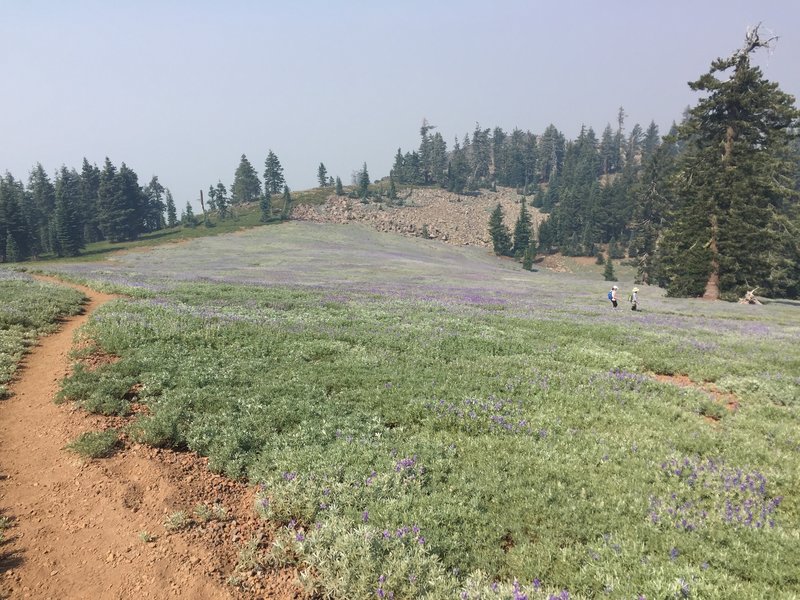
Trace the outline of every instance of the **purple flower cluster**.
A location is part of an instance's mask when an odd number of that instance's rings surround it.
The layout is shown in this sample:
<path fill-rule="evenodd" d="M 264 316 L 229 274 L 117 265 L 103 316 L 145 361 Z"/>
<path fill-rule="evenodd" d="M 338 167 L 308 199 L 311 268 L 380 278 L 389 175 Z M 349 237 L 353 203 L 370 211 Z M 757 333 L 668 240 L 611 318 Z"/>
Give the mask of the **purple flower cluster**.
<path fill-rule="evenodd" d="M 500 399 L 490 396 L 486 401 L 469 398 L 465 399 L 460 403 L 448 402 L 441 398 L 438 402 L 430 402 L 424 406 L 437 417 L 455 424 L 469 432 L 480 433 L 495 433 L 517 435 L 531 435 L 536 434 L 543 438 L 548 434 L 546 430 L 535 430 L 530 423 L 524 416 L 522 402 L 508 399 Z"/>
<path fill-rule="evenodd" d="M 602 382 L 610 384 L 612 390 L 617 392 L 624 391 L 638 391 L 643 384 L 649 381 L 647 377 L 643 375 L 626 371 L 625 369 L 610 369 L 608 372 L 601 375 L 596 375 L 590 378 L 590 383 Z"/>
<path fill-rule="evenodd" d="M 682 531 L 690 532 L 704 526 L 712 519 L 720 521 L 725 524 L 758 529 L 775 526 L 774 515 L 783 498 L 767 496 L 767 478 L 758 471 L 745 472 L 740 468 L 730 467 L 720 460 L 683 457 L 683 459 L 672 459 L 663 463 L 660 467 L 674 489 L 668 498 L 650 497 L 650 521 L 654 524 L 664 524 Z"/>
<path fill-rule="evenodd" d="M 381 575 L 378 579 L 378 586 L 376 590 L 376 597 L 383 599 L 394 599 L 394 592 L 385 590 L 384 586 L 386 582 L 386 578 L 385 575 Z"/>
<path fill-rule="evenodd" d="M 417 461 L 416 456 L 403 458 L 395 463 L 395 472 L 401 472 L 412 468 L 416 465 Z"/>

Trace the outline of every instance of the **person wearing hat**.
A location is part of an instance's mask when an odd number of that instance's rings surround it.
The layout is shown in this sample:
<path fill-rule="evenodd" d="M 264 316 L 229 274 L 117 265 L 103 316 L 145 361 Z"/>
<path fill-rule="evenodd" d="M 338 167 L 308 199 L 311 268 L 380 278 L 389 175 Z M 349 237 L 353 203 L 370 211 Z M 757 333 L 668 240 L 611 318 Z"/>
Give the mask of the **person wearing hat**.
<path fill-rule="evenodd" d="M 616 309 L 618 305 L 618 286 L 614 285 L 613 285 L 611 289 L 611 295 L 610 299 L 612 304 L 613 309 Z"/>
<path fill-rule="evenodd" d="M 631 311 L 638 311 L 638 293 L 639 289 L 638 287 L 634 287 L 630 296 L 629 295 L 629 300 L 631 303 Z"/>

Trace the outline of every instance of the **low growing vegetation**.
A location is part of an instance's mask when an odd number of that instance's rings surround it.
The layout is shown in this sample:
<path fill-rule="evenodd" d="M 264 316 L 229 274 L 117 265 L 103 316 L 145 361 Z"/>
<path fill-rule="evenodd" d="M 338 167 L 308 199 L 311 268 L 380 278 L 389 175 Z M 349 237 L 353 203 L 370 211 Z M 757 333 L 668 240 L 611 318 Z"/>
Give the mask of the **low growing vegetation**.
<path fill-rule="evenodd" d="M 113 455 L 119 443 L 119 435 L 117 431 L 113 429 L 109 429 L 102 431 L 92 431 L 81 434 L 78 438 L 67 444 L 67 448 L 80 455 L 86 458 L 106 458 Z"/>
<path fill-rule="evenodd" d="M 642 290 L 639 311 L 609 309 L 600 267 L 585 275 L 530 273 L 471 248 L 450 248 L 376 234 L 360 228 L 292 225 L 260 231 L 121 258 L 115 265 L 62 267 L 70 276 L 118 290 L 134 291 L 138 297 L 109 304 L 97 313 L 83 333 L 120 361 L 74 377 L 87 390 L 96 385 L 119 402 L 133 380 L 147 409 L 132 426 L 131 435 L 153 445 L 187 448 L 209 456 L 211 469 L 259 484 L 255 510 L 279 527 L 275 543 L 266 549 L 258 539 L 243 548 L 242 562 L 249 568 L 296 564 L 308 591 L 332 598 L 409 597 L 496 598 L 682 597 L 735 598 L 798 594 L 800 502 L 800 364 L 797 307 L 777 304 L 755 307 L 668 299 L 656 287 Z M 706 381 L 739 399 L 735 407 L 720 403 L 701 386 Z M 682 376 L 698 385 L 678 386 L 655 375 Z M 190 518 L 175 513 L 166 527 L 179 530 Z M 619 269 L 623 297 L 632 273 Z M 126 383 L 114 391 L 104 383 L 116 379 Z"/>
<path fill-rule="evenodd" d="M 36 340 L 39 335 L 54 330 L 59 319 L 80 312 L 84 296 L 79 292 L 65 287 L 36 282 L 30 276 L 0 268 L 0 349 L 0 400 L 9 394 L 7 386 L 15 371 L 18 363 L 26 351 Z"/>

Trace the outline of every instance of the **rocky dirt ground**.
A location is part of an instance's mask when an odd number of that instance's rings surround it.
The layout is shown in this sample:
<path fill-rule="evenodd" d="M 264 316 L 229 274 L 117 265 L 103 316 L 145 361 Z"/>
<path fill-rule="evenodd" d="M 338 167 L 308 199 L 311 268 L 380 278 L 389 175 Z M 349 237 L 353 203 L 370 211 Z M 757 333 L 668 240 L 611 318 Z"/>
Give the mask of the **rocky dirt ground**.
<path fill-rule="evenodd" d="M 499 202 L 502 207 L 505 222 L 511 231 L 519 215 L 521 197 L 514 189 L 500 188 L 495 192 L 483 190 L 476 196 L 458 195 L 439 189 L 426 188 L 400 193 L 401 205 L 371 202 L 365 204 L 358 200 L 332 194 L 322 206 L 298 205 L 292 211 L 292 219 L 332 223 L 363 222 L 382 232 L 387 232 L 416 237 L 423 236 L 423 227 L 427 227 L 429 237 L 451 244 L 491 247 L 488 225 L 490 214 Z M 542 217 L 538 210 L 528 206 L 535 229 Z"/>

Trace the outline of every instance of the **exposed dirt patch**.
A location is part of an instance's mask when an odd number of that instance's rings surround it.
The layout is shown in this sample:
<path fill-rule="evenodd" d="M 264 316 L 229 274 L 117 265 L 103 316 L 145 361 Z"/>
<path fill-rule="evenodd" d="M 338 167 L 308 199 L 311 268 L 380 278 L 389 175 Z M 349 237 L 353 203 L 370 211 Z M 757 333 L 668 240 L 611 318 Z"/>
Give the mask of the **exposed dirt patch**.
<path fill-rule="evenodd" d="M 209 472 L 206 460 L 196 455 L 146 447 L 123 439 L 119 450 L 110 458 L 87 462 L 63 447 L 83 432 L 122 425 L 124 421 L 89 415 L 68 405 L 56 406 L 52 400 L 58 390 L 59 380 L 68 374 L 73 335 L 95 309 L 114 297 L 75 285 L 89 298 L 83 315 L 65 320 L 61 331 L 41 339 L 24 360 L 11 387 L 12 397 L 0 403 L 0 515 L 12 520 L 0 549 L 0 597 L 77 599 L 96 598 L 198 598 L 209 599 L 246 598 L 299 598 L 292 571 L 264 574 L 235 572 L 240 547 L 253 536 L 262 535 L 267 544 L 272 536 L 268 525 L 258 520 L 252 508 L 254 488 Z M 185 511 L 189 519 L 187 528 L 172 533 L 163 527 L 166 519 L 177 511 Z M 227 517 L 205 520 L 194 510 L 198 504 L 224 506 Z M 239 577 L 239 588 L 227 583 L 233 573 Z"/>
<path fill-rule="evenodd" d="M 739 399 L 732 393 L 719 390 L 713 383 L 709 382 L 698 383 L 691 380 L 688 376 L 680 374 L 675 375 L 653 374 L 653 378 L 660 382 L 687 388 L 693 388 L 701 391 L 707 394 L 709 398 L 725 407 L 730 412 L 735 412 L 739 407 Z M 716 420 L 710 417 L 711 420 Z"/>

